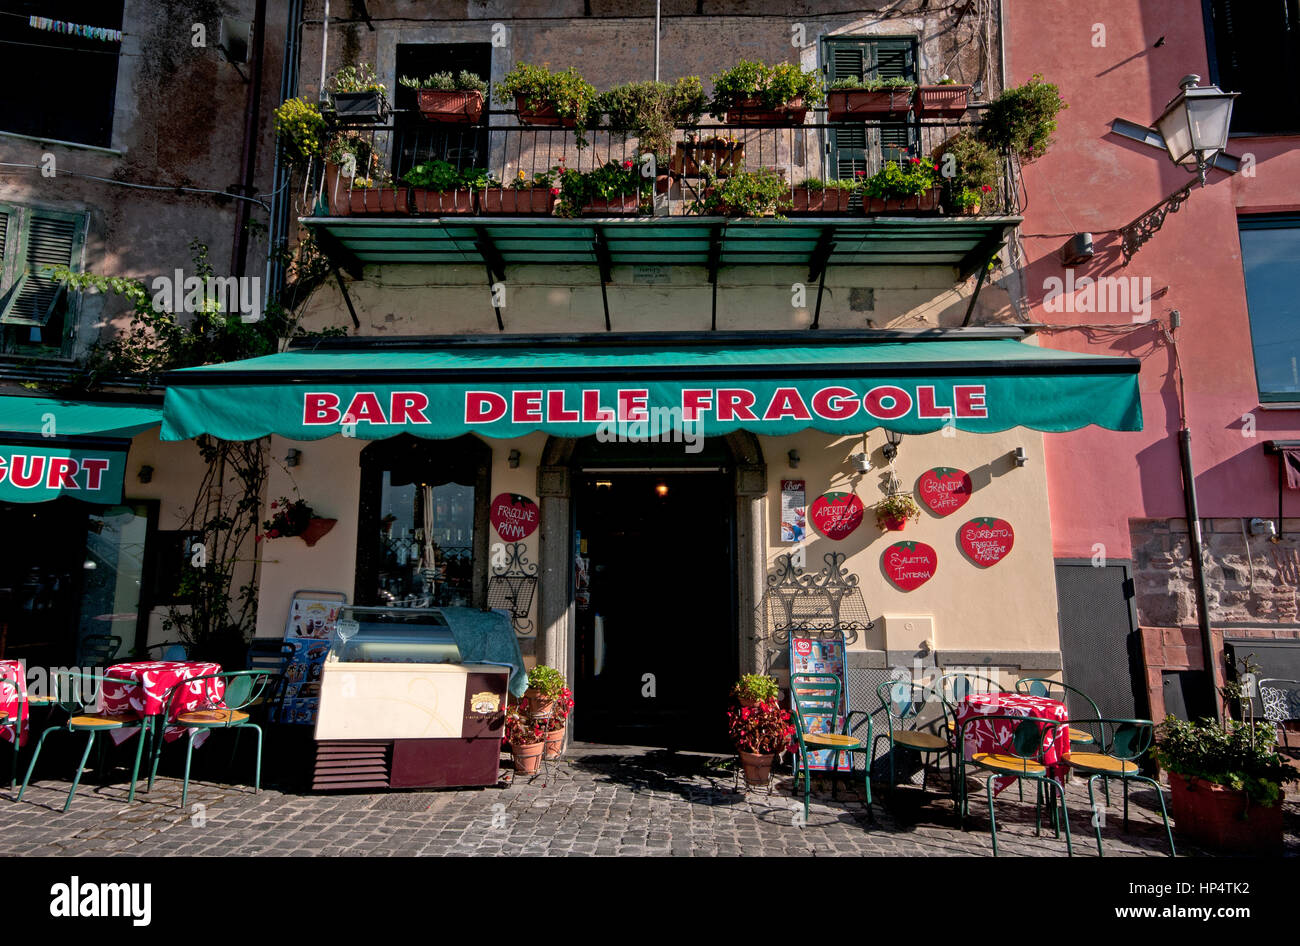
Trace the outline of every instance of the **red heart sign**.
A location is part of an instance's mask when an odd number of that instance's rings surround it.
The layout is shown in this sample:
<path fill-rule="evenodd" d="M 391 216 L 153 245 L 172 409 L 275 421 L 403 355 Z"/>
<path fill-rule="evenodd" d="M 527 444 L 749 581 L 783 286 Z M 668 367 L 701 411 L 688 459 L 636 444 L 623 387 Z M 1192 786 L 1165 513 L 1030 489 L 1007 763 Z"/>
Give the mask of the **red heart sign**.
<path fill-rule="evenodd" d="M 1014 543 L 1014 533 L 1010 524 L 1002 519 L 991 517 L 981 517 L 970 520 L 959 529 L 959 537 L 963 550 L 974 563 L 982 567 L 988 567 L 997 563 L 1009 553 Z"/>
<path fill-rule="evenodd" d="M 965 471 L 953 468 L 940 467 L 926 471 L 918 480 L 917 491 L 923 503 L 940 517 L 946 516 L 957 510 L 969 500 L 973 490 L 971 478 Z"/>
<path fill-rule="evenodd" d="M 858 528 L 863 520 L 865 510 L 862 502 L 856 494 L 840 492 L 826 493 L 813 502 L 810 512 L 810 516 L 818 531 L 831 540 L 840 540 L 845 538 Z"/>
<path fill-rule="evenodd" d="M 883 571 L 892 583 L 901 590 L 910 591 L 922 585 L 934 576 L 937 566 L 937 555 L 934 549 L 925 543 L 912 541 L 902 541 L 889 546 L 882 554 L 881 562 Z"/>
<path fill-rule="evenodd" d="M 533 500 L 525 496 L 517 494 L 502 493 L 493 498 L 490 510 L 490 522 L 499 535 L 507 541 L 519 541 L 525 539 L 537 529 L 539 522 L 539 508 Z"/>

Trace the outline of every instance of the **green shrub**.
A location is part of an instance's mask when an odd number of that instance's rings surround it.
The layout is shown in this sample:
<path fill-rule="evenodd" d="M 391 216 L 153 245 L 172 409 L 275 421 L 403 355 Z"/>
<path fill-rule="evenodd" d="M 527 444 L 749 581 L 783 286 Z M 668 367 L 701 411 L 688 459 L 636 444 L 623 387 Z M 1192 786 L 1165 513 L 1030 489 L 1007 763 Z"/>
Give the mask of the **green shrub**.
<path fill-rule="evenodd" d="M 412 186 L 438 191 L 448 191 L 460 189 L 469 189 L 480 190 L 489 186 L 489 175 L 487 169 L 477 168 L 469 168 L 459 169 L 445 161 L 437 159 L 412 167 L 402 178 L 404 182 Z"/>
<path fill-rule="evenodd" d="M 318 107 L 302 98 L 286 100 L 275 110 L 275 125 L 277 134 L 284 145 L 286 155 L 296 163 L 305 163 L 313 157 L 320 155 L 324 149 L 326 123 Z"/>
<path fill-rule="evenodd" d="M 622 162 L 610 161 L 588 172 L 580 172 L 574 169 L 558 168 L 560 194 L 556 212 L 556 216 L 571 217 L 579 215 L 585 206 L 595 200 L 616 200 L 633 195 L 638 197 L 639 206 L 643 209 L 649 204 L 654 181 L 643 174 L 638 164 L 630 159 Z"/>
<path fill-rule="evenodd" d="M 341 67 L 331 78 L 328 90 L 335 93 L 377 92 L 386 96 L 387 90 L 372 66 L 366 63 Z"/>
<path fill-rule="evenodd" d="M 1020 86 L 1007 89 L 993 101 L 985 112 L 979 134 L 981 139 L 998 150 L 1016 155 L 1020 161 L 1028 163 L 1044 155 L 1052 143 L 1052 136 L 1057 127 L 1056 115 L 1069 106 L 1060 98 L 1058 86 L 1042 81 L 1042 75 L 1034 74 L 1030 81 Z"/>
<path fill-rule="evenodd" d="M 718 178 L 709 167 L 703 169 L 703 195 L 691 205 L 690 212 L 711 215 L 751 217 L 774 216 L 778 219 L 785 219 L 780 212 L 782 207 L 788 207 L 790 200 L 790 187 L 781 173 L 775 169 L 761 169 L 755 172 L 736 171 L 726 178 Z"/>
<path fill-rule="evenodd" d="M 764 109 L 775 109 L 798 97 L 808 106 L 815 106 L 824 100 L 824 90 L 819 75 L 815 72 L 805 72 L 795 63 L 781 63 L 773 67 L 757 62 L 743 60 L 735 66 L 712 77 L 714 91 L 709 110 L 715 116 L 724 116 L 726 111 L 749 99 L 756 99 Z"/>
<path fill-rule="evenodd" d="M 779 691 L 778 682 L 772 677 L 760 674 L 744 674 L 731 690 L 732 699 L 738 701 L 742 699 L 747 700 L 764 701 L 777 698 Z"/>
<path fill-rule="evenodd" d="M 650 81 L 629 83 L 614 87 L 598 97 L 597 110 L 607 115 L 611 130 L 632 134 L 638 138 L 641 152 L 657 154 L 660 164 L 666 164 L 673 145 L 675 127 L 696 125 L 708 105 L 699 77 L 690 76 L 678 79 L 674 84 Z"/>
<path fill-rule="evenodd" d="M 598 122 L 597 93 L 594 87 L 589 83 L 572 67 L 562 72 L 554 72 L 543 66 L 534 66 L 520 62 L 497 85 L 495 95 L 499 103 L 508 103 L 518 96 L 532 109 L 542 108 L 549 104 L 561 117 L 574 119 L 579 148 L 586 145 L 584 130 Z"/>
<path fill-rule="evenodd" d="M 977 204 L 988 204 L 993 201 L 1000 173 L 998 154 L 970 131 L 963 131 L 945 140 L 932 152 L 931 161 L 939 170 L 939 181 L 943 189 L 942 199 L 945 206 L 968 210 Z"/>
<path fill-rule="evenodd" d="M 564 678 L 560 672 L 554 668 L 544 665 L 538 665 L 528 671 L 527 676 L 528 688 L 537 692 L 542 699 L 553 700 L 559 697 L 565 685 Z"/>
<path fill-rule="evenodd" d="M 487 83 L 474 73 L 464 69 L 457 75 L 449 71 L 436 73 L 423 78 L 403 77 L 399 78 L 399 85 L 416 90 L 424 89 L 438 91 L 474 91 L 485 93 L 488 87 Z"/>
<path fill-rule="evenodd" d="M 934 188 L 936 167 L 928 160 L 913 157 L 903 159 L 897 162 L 889 162 L 877 173 L 866 179 L 863 185 L 863 192 L 871 197 L 889 200 L 916 197 Z"/>
<path fill-rule="evenodd" d="M 1282 793 L 1282 784 L 1297 779 L 1297 774 L 1276 752 L 1276 732 L 1269 723 L 1240 723 L 1230 721 L 1222 727 L 1209 718 L 1190 723 L 1169 715 L 1159 728 L 1154 757 L 1163 768 L 1186 777 L 1195 777 L 1233 789 L 1245 791 L 1254 803 L 1267 806 L 1277 803 Z"/>

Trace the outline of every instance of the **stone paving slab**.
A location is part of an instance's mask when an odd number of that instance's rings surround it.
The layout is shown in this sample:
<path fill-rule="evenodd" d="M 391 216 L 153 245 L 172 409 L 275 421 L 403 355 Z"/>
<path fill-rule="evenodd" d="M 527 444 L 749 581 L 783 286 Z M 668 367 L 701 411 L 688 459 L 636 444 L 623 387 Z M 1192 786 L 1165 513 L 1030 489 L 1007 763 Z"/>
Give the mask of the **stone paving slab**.
<path fill-rule="evenodd" d="M 20 803 L 13 792 L 0 793 L 0 855 L 267 856 L 557 855 L 562 856 L 987 856 L 992 854 L 983 784 L 972 781 L 973 800 L 967 831 L 960 830 L 943 778 L 932 780 L 929 793 L 903 786 L 892 797 L 879 785 L 870 815 L 860 786 L 841 785 L 838 798 L 818 779 L 808 822 L 802 826 L 803 800 L 792 797 L 790 774 L 777 775 L 772 792 L 745 790 L 727 757 L 618 747 L 576 746 L 566 760 L 538 779 L 513 778 L 507 769 L 496 788 L 398 793 L 312 794 L 278 786 L 253 794 L 251 787 L 192 780 L 187 808 L 180 808 L 180 780 L 160 777 L 153 790 L 127 805 L 124 781 L 80 787 L 71 812 L 61 812 L 69 782 L 45 779 L 33 783 Z M 1122 831 L 1120 792 L 1114 789 L 1102 831 L 1105 856 L 1165 856 L 1168 849 L 1152 788 L 1131 790 L 1130 830 Z M 1066 843 L 1048 828 L 1035 837 L 1033 791 L 1021 803 L 1014 786 L 998 797 L 999 854 L 1007 856 L 1066 856 Z M 1085 786 L 1073 782 L 1067 789 L 1076 856 L 1097 857 Z M 1300 806 L 1290 802 L 1286 811 L 1288 857 L 1300 854 Z M 1179 855 L 1202 854 L 1188 845 L 1179 845 Z"/>

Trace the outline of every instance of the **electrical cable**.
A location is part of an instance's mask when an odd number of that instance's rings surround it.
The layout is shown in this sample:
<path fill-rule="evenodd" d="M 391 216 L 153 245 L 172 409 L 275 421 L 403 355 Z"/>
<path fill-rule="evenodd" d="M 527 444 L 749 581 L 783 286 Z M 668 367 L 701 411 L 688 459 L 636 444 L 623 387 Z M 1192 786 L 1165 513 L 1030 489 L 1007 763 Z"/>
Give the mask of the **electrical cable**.
<path fill-rule="evenodd" d="M 236 200 L 244 200 L 255 204 L 268 212 L 270 207 L 259 199 L 213 189 L 194 188 L 176 185 L 154 185 L 123 181 L 86 174 L 56 167 L 55 176 L 61 174 L 98 182 L 112 184 L 137 189 L 153 191 L 163 191 L 220 196 Z M 0 162 L 0 168 L 13 168 L 44 171 L 42 167 L 38 165 L 10 162 Z"/>

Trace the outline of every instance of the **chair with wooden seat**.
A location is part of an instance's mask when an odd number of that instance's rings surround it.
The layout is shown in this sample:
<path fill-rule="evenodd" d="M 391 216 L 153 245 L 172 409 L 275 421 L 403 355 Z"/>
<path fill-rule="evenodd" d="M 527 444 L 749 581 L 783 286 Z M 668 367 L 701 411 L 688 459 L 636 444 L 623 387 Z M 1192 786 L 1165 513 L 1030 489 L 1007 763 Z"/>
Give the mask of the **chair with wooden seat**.
<path fill-rule="evenodd" d="M 926 705 L 925 696 L 929 689 L 926 685 L 904 680 L 882 682 L 876 689 L 889 727 L 888 732 L 877 735 L 874 741 L 889 740 L 890 786 L 891 793 L 896 788 L 895 749 L 902 747 L 919 753 L 922 758 L 922 789 L 925 789 L 930 757 L 936 754 L 947 754 L 951 774 L 953 770 L 953 741 L 943 736 L 918 728 L 921 721 L 920 716 Z"/>
<path fill-rule="evenodd" d="M 89 673 L 69 671 L 53 671 L 50 678 L 54 708 L 67 716 L 63 722 L 48 725 L 41 733 L 17 798 L 20 802 L 30 780 L 46 739 L 54 731 L 83 732 L 88 734 L 86 747 L 75 771 L 68 797 L 63 810 L 67 811 L 71 805 L 88 758 L 98 736 L 132 726 L 142 726 L 133 766 L 128 802 L 133 801 L 148 728 L 137 714 L 130 712 L 110 714 L 101 710 L 103 687 L 107 684 L 134 687 L 137 682 Z"/>
<path fill-rule="evenodd" d="M 993 851 L 995 858 L 998 854 L 993 782 L 997 778 L 1011 778 L 1034 782 L 1036 787 L 1036 834 L 1041 833 L 1043 796 L 1046 790 L 1052 802 L 1053 822 L 1059 839 L 1060 825 L 1064 824 L 1068 854 L 1072 857 L 1072 844 L 1064 789 L 1062 784 L 1050 775 L 1043 757 L 1048 744 L 1047 731 L 1062 726 L 1059 720 L 1007 715 L 980 715 L 966 720 L 959 731 L 958 745 L 964 745 L 964 729 L 973 725 L 1001 721 L 1013 724 L 1012 739 L 1000 752 L 977 752 L 967 761 L 963 750 L 961 766 L 963 784 L 965 765 L 972 764 L 989 774 L 986 783 Z M 962 818 L 968 813 L 968 801 L 964 793 L 959 805 Z M 1060 801 L 1060 819 L 1056 817 L 1056 799 Z"/>
<path fill-rule="evenodd" d="M 248 710 L 262 700 L 273 675 L 265 670 L 241 670 L 205 675 L 182 681 L 171 688 L 163 700 L 164 710 L 157 723 L 159 730 L 154 745 L 148 788 L 152 788 L 161 754 L 163 732 L 167 726 L 179 726 L 188 730 L 181 808 L 186 805 L 194 742 L 199 733 L 222 729 L 236 729 L 236 736 L 231 755 L 232 763 L 243 728 L 253 729 L 257 735 L 254 790 L 259 793 L 262 752 L 262 729 L 252 719 Z M 189 710 L 183 706 L 197 695 L 200 704 Z"/>
<path fill-rule="evenodd" d="M 1150 747 L 1154 737 L 1154 722 L 1147 720 L 1119 719 L 1099 719 L 1090 721 L 1097 736 L 1096 743 L 1091 751 L 1072 750 L 1069 759 L 1070 768 L 1089 777 L 1089 798 L 1099 855 L 1102 856 L 1101 824 L 1103 819 L 1095 801 L 1094 786 L 1099 778 L 1104 784 L 1112 779 L 1119 779 L 1123 785 L 1124 803 L 1123 827 L 1127 831 L 1129 818 L 1128 783 L 1134 781 L 1148 783 L 1155 789 L 1170 847 L 1170 856 L 1176 856 L 1174 842 L 1161 787 L 1157 781 L 1141 773 L 1140 760 Z"/>
<path fill-rule="evenodd" d="M 841 731 L 835 732 L 842 705 L 841 696 L 842 688 L 839 676 L 823 673 L 791 675 L 790 694 L 794 715 L 798 756 L 795 765 L 795 789 L 796 793 L 801 769 L 804 783 L 805 823 L 810 813 L 811 779 L 810 754 L 832 749 L 832 797 L 836 797 L 836 779 L 839 773 L 840 755 L 844 753 L 863 753 L 870 746 L 873 726 L 869 714 L 859 713 L 851 714 L 864 716 L 865 720 L 854 725 L 850 716 L 846 716 Z M 863 774 L 869 817 L 871 812 L 870 759 Z M 865 723 L 867 728 L 866 741 L 853 733 Z M 818 728 L 817 719 L 829 719 L 829 724 L 824 728 Z"/>
<path fill-rule="evenodd" d="M 1049 698 L 1066 704 L 1071 721 L 1080 722 L 1080 726 L 1070 725 L 1069 736 L 1072 746 L 1092 746 L 1095 740 L 1093 734 L 1081 724 L 1101 719 L 1102 715 L 1098 705 L 1084 692 L 1061 681 L 1036 677 L 1027 677 L 1016 680 L 1015 691 L 1028 695 Z M 1090 711 L 1090 715 L 1084 716 L 1085 711 Z"/>

